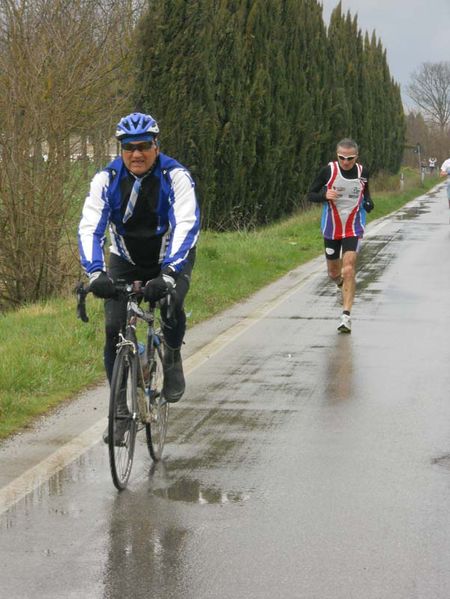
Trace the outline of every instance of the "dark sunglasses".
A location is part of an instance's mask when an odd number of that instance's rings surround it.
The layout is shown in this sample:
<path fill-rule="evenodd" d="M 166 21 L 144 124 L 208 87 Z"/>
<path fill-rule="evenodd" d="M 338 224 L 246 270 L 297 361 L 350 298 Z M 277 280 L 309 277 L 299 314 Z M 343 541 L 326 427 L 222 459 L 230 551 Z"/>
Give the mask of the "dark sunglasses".
<path fill-rule="evenodd" d="M 130 153 L 132 153 L 135 151 L 144 152 L 149 150 L 153 147 L 154 143 L 154 141 L 146 141 L 148 142 L 134 143 L 123 143 L 121 146 L 122 151 Z"/>
<path fill-rule="evenodd" d="M 349 156 L 345 156 L 338 154 L 338 158 L 343 161 L 351 161 L 357 158 L 357 155 Z"/>

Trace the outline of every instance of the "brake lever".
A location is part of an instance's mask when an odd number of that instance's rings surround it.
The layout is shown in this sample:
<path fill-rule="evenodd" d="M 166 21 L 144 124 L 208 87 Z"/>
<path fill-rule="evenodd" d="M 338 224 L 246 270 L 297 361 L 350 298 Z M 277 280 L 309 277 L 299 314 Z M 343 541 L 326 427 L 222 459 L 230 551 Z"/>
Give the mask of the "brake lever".
<path fill-rule="evenodd" d="M 81 319 L 81 321 L 86 323 L 90 321 L 87 315 L 86 308 L 86 296 L 90 290 L 85 288 L 81 281 L 77 286 L 75 290 L 77 297 L 77 308 L 76 310 L 77 314 L 77 318 Z"/>

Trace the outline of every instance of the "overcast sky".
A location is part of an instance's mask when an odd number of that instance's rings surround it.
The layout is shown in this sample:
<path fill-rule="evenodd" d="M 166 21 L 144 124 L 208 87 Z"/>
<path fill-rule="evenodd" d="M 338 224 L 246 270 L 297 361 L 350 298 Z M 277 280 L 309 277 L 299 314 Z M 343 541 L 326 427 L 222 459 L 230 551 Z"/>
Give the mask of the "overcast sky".
<path fill-rule="evenodd" d="M 433 62 L 450 61 L 450 0 L 341 0 L 344 13 L 349 10 L 352 16 L 357 15 L 359 28 L 364 32 L 368 31 L 370 35 L 374 29 L 387 53 L 388 64 L 391 74 L 397 82 L 401 84 L 403 99 L 407 100 L 404 88 L 410 81 L 411 74 L 425 62 Z M 334 7 L 338 4 L 338 0 L 319 0 L 323 6 L 324 22 L 328 25 L 330 15 Z"/>

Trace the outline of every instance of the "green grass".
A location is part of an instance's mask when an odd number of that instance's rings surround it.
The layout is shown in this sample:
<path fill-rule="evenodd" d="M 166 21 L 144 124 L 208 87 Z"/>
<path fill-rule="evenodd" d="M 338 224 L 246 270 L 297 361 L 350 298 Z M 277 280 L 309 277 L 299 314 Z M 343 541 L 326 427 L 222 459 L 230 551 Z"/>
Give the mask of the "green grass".
<path fill-rule="evenodd" d="M 246 232 L 236 232 L 220 233 L 206 232 L 202 233 L 191 289 L 186 302 L 187 311 L 191 313 L 191 322 L 196 323 L 215 314 L 284 274 L 297 265 L 307 261 L 317 255 L 321 250 L 322 242 L 318 225 L 320 211 L 316 208 L 310 212 L 296 216 L 272 226 Z"/>
<path fill-rule="evenodd" d="M 0 439 L 30 424 L 35 417 L 64 402 L 83 389 L 104 379 L 102 359 L 103 333 L 103 303 L 88 295 L 89 324 L 84 324 L 75 317 L 75 297 L 71 296 L 33 305 L 0 316 Z M 301 213 L 273 225 L 259 229 L 225 233 L 203 232 L 199 244 L 197 261 L 193 276 L 191 289 L 186 302 L 186 311 L 190 313 L 189 326 L 208 318 L 249 295 L 299 265 L 320 254 L 323 246 L 320 230 L 320 207 L 313 207 L 310 211 Z M 437 183 L 438 179 L 426 179 L 424 187 L 420 187 L 417 175 L 406 171 L 405 192 L 377 191 L 377 182 L 372 186 L 375 209 L 369 216 L 369 222 L 395 210 Z M 389 184 L 394 187 L 398 182 L 398 176 Z M 384 178 L 380 187 L 387 187 Z"/>
<path fill-rule="evenodd" d="M 101 370 L 102 325 L 101 327 L 102 309 L 101 302 L 91 302 L 92 325 L 84 326 L 75 317 L 75 299 L 71 298 L 51 301 L 26 307 L 16 312 L 9 313 L 0 317 L 0 412 L 0 438 L 26 425 L 37 415 L 42 414 L 71 396 L 78 391 L 98 379 Z"/>

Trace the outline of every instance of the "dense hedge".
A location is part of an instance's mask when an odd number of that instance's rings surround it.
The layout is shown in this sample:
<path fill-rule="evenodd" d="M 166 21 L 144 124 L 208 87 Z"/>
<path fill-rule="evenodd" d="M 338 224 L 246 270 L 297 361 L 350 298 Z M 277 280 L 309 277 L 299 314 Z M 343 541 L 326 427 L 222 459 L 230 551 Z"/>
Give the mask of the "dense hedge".
<path fill-rule="evenodd" d="M 136 108 L 150 112 L 160 122 L 163 151 L 173 155 L 191 169 L 195 177 L 202 206 L 203 226 L 220 229 L 269 222 L 298 208 L 316 170 L 332 156 L 336 141 L 343 136 L 355 137 L 361 147 L 361 158 L 374 174 L 378 171 L 397 172 L 401 162 L 405 127 L 399 86 L 392 80 L 382 45 L 374 35 L 370 37 L 359 30 L 356 17 L 342 13 L 340 3 L 332 14 L 328 30 L 323 20 L 322 7 L 317 0 L 149 0 L 148 10 L 138 28 Z"/>

